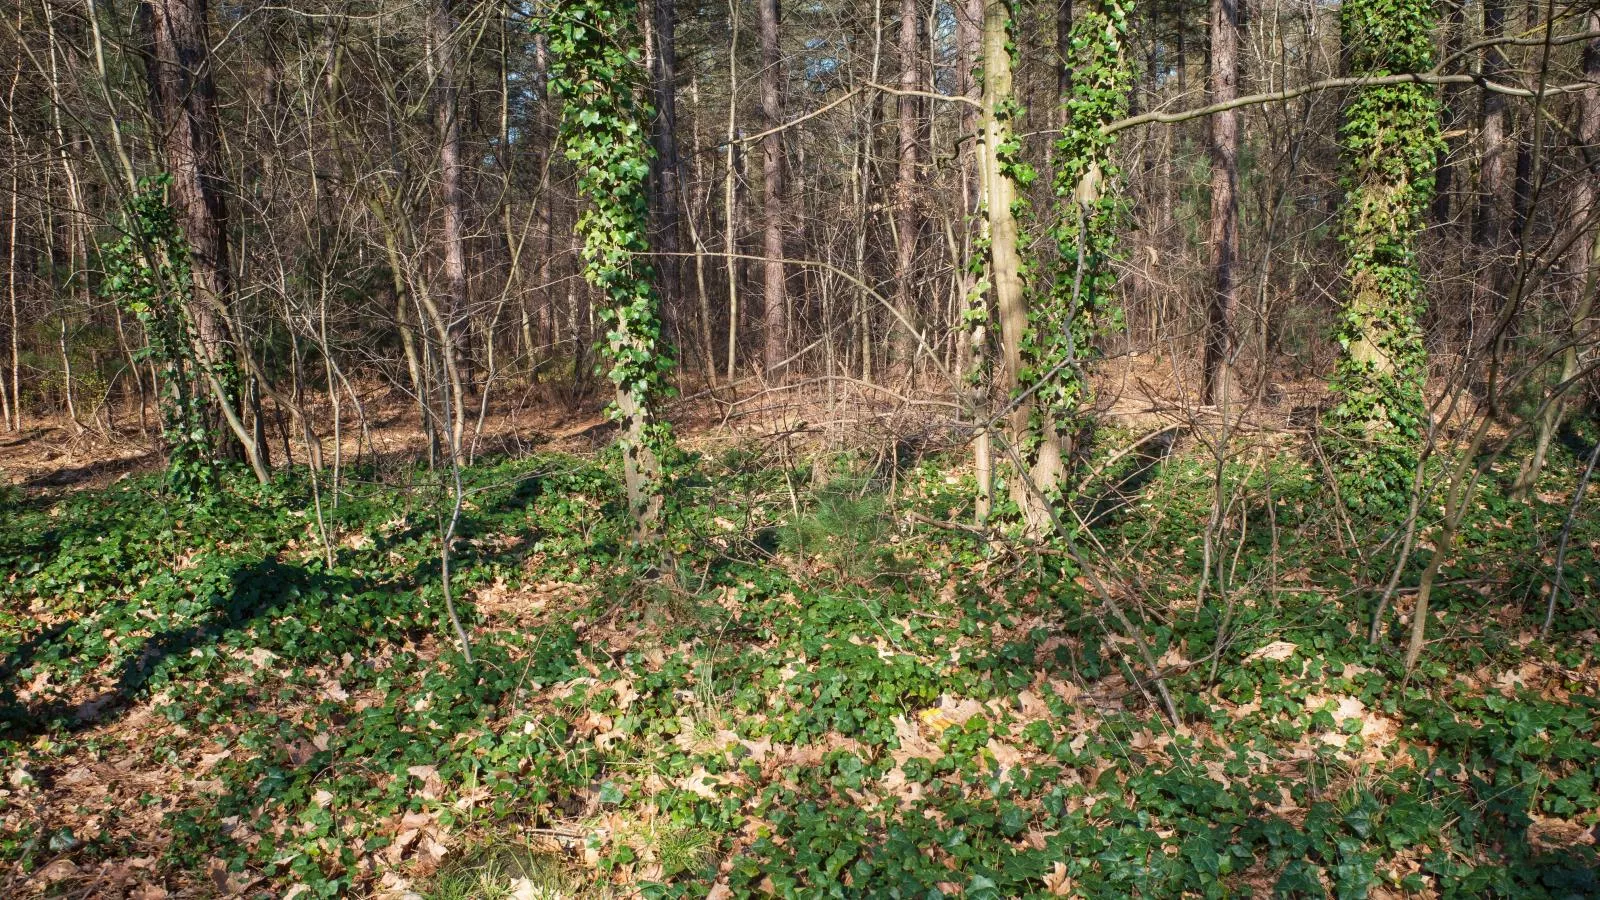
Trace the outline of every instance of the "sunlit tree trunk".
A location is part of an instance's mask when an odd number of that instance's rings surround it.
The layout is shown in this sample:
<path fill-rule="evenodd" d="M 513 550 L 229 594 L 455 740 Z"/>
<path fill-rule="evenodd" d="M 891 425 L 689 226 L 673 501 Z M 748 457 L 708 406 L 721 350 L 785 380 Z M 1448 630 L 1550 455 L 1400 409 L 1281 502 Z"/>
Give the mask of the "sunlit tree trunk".
<path fill-rule="evenodd" d="M 1358 89 L 1346 109 L 1342 148 L 1347 189 L 1340 227 L 1348 281 L 1339 340 L 1343 351 L 1332 381 L 1340 400 L 1330 414 L 1326 433 L 1342 499 L 1349 507 L 1380 517 L 1395 515 L 1407 508 L 1427 413 L 1422 391 L 1426 359 L 1419 322 L 1425 300 L 1415 251 L 1433 192 L 1433 177 L 1440 145 L 1437 102 L 1432 87 L 1418 83 Z M 1432 65 L 1432 0 L 1347 0 L 1341 11 L 1341 31 L 1352 74 L 1373 76 L 1426 71 Z M 1393 35 L 1391 41 L 1373 42 L 1371 34 Z"/>
<path fill-rule="evenodd" d="M 1579 355 L 1600 288 L 1600 193 L 1600 75 L 1600 37 L 1588 42 L 1583 53 L 1583 80 L 1588 84 L 1575 103 L 1574 152 L 1577 172 L 1568 193 L 1564 220 L 1571 245 L 1567 267 L 1578 285 L 1578 294 L 1561 353 L 1561 363 L 1554 395 L 1548 399 L 1538 421 L 1533 451 L 1522 463 L 1512 494 L 1523 499 L 1531 496 L 1541 474 L 1552 441 L 1564 418 L 1567 396 L 1579 371 Z M 1583 30 L 1600 33 L 1600 11 L 1589 13 Z M 1592 231 L 1592 237 L 1570 232 L 1586 226 Z"/>
<path fill-rule="evenodd" d="M 443 252 L 444 303 L 438 315 L 445 325 L 441 339 L 447 342 L 441 349 L 452 395 L 450 429 L 452 451 L 460 455 L 465 428 L 466 405 L 465 400 L 466 384 L 472 380 L 471 365 L 466 349 L 468 316 L 462 178 L 460 114 L 457 96 L 457 55 L 451 0 L 436 0 L 429 13 L 429 32 L 437 68 L 434 74 L 434 111 L 438 127 L 441 219 L 440 239 Z"/>
<path fill-rule="evenodd" d="M 769 132 L 761 141 L 763 164 L 763 256 L 764 365 L 769 375 L 777 375 L 788 352 L 786 275 L 783 261 L 785 254 L 784 140 L 782 131 L 775 131 L 782 123 L 782 92 L 783 62 L 780 46 L 780 0 L 760 0 L 761 51 L 762 55 L 761 104 L 763 123 Z"/>
<path fill-rule="evenodd" d="M 1236 270 L 1239 238 L 1238 211 L 1238 165 L 1239 133 L 1238 112 L 1226 109 L 1210 117 L 1211 210 L 1209 240 L 1212 285 L 1208 307 L 1204 362 L 1203 401 L 1212 405 L 1238 401 L 1238 392 L 1233 363 L 1235 340 L 1234 319 L 1238 290 Z M 1210 103 L 1227 103 L 1238 96 L 1239 0 L 1210 0 Z"/>

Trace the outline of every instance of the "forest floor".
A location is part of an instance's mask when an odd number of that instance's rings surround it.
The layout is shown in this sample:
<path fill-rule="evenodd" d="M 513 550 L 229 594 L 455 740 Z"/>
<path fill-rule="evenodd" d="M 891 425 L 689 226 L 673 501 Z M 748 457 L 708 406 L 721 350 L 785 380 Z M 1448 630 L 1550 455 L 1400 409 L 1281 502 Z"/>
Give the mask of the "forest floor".
<path fill-rule="evenodd" d="M 1515 464 L 1492 466 L 1439 582 L 1424 662 L 1408 679 L 1399 665 L 1405 618 L 1391 615 L 1376 646 L 1365 631 L 1396 558 L 1393 535 L 1353 536 L 1308 457 L 1285 432 L 1251 432 L 1225 469 L 1230 513 L 1210 529 L 1216 461 L 1199 441 L 1115 456 L 1164 420 L 1129 417 L 1104 431 L 1076 512 L 1090 523 L 1071 550 L 988 539 L 971 528 L 973 483 L 962 459 L 926 442 L 863 440 L 843 449 L 788 438 L 828 426 L 814 409 L 767 412 L 758 433 L 740 433 L 726 402 L 691 425 L 668 519 L 669 577 L 647 577 L 630 554 L 616 462 L 583 414 L 542 424 L 536 446 L 488 445 L 468 470 L 452 587 L 471 635 L 469 664 L 446 622 L 438 556 L 446 480 L 377 452 L 352 460 L 337 501 L 301 468 L 264 487 L 238 472 L 209 503 L 173 503 L 148 458 L 50 447 L 51 432 L 4 452 L 14 482 L 0 500 L 0 896 L 553 898 L 646 896 L 1091 897 L 1597 897 L 1600 826 L 1600 515 L 1592 498 L 1575 519 L 1552 633 L 1540 637 L 1556 548 L 1581 464 L 1560 446 L 1532 502 L 1504 498 Z M 1396 604 L 1405 614 L 1426 552 L 1406 563 Z M 1171 722 L 1156 694 L 1164 687 L 1180 716 Z"/>

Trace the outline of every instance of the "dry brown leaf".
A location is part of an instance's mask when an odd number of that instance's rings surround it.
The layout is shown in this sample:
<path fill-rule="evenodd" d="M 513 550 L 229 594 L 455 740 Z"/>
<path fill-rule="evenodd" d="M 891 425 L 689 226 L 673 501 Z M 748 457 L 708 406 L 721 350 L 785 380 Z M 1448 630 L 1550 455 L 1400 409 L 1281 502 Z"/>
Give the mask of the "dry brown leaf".
<path fill-rule="evenodd" d="M 1286 661 L 1298 650 L 1298 646 L 1290 642 L 1279 640 L 1266 645 L 1254 651 L 1246 657 L 1247 661 L 1267 660 L 1276 661 Z"/>
<path fill-rule="evenodd" d="M 443 783 L 435 767 L 430 765 L 411 766 L 407 770 L 408 774 L 423 781 L 423 786 L 420 794 L 424 799 L 433 800 L 439 799 L 443 791 Z"/>
<path fill-rule="evenodd" d="M 34 877 L 37 881 L 47 885 L 56 883 L 79 875 L 79 867 L 70 860 L 62 858 L 52 862 L 37 872 Z"/>
<path fill-rule="evenodd" d="M 1073 893 L 1074 887 L 1073 880 L 1068 873 L 1068 869 L 1063 862 L 1057 861 L 1053 866 L 1051 871 L 1044 876 L 1043 881 L 1046 892 L 1053 896 L 1069 896 Z"/>
<path fill-rule="evenodd" d="M 708 799 L 717 799 L 715 787 L 722 780 L 717 776 L 713 776 L 703 766 L 699 766 L 690 775 L 678 781 L 678 787 Z"/>

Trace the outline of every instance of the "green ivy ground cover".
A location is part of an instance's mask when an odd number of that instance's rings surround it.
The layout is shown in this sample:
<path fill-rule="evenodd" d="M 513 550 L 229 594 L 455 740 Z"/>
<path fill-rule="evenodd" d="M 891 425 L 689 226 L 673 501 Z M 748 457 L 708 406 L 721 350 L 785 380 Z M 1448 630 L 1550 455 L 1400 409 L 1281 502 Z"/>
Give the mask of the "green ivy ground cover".
<path fill-rule="evenodd" d="M 690 462 L 665 521 L 677 578 L 641 583 L 624 560 L 628 528 L 616 460 L 545 457 L 474 466 L 457 547 L 476 664 L 467 668 L 444 625 L 437 571 L 437 491 L 419 471 L 406 484 L 355 482 L 330 514 L 333 566 L 327 565 L 307 483 L 290 475 L 263 489 L 238 476 L 208 505 L 172 503 L 154 478 L 62 497 L 7 495 L 0 545 L 0 893 L 9 896 L 489 896 L 1244 897 L 1590 897 L 1600 895 L 1593 844 L 1600 819 L 1600 699 L 1596 690 L 1596 517 L 1579 516 L 1555 634 L 1539 642 L 1550 551 L 1570 498 L 1572 460 L 1562 457 L 1533 504 L 1513 506 L 1488 489 L 1442 582 L 1436 641 L 1409 682 L 1392 647 L 1366 644 L 1366 622 L 1393 558 L 1393 542 L 1339 540 L 1340 521 L 1309 469 L 1288 455 L 1228 470 L 1239 511 L 1225 530 L 1230 590 L 1196 601 L 1213 470 L 1206 459 L 1176 455 L 1126 505 L 1098 518 L 1088 545 L 1148 642 L 1185 720 L 1176 727 L 1161 715 L 1130 639 L 1063 554 L 1011 552 L 943 522 L 970 522 L 971 484 L 934 460 L 889 477 L 845 458 L 793 469 L 749 450 Z"/>

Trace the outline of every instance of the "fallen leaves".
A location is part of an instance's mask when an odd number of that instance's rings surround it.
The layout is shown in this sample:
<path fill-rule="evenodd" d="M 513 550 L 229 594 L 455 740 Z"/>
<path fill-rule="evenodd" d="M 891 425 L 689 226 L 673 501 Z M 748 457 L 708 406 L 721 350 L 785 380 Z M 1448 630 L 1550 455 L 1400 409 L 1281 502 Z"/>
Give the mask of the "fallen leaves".
<path fill-rule="evenodd" d="M 415 859 L 415 869 L 418 874 L 426 874 L 434 870 L 447 854 L 448 849 L 439 827 L 433 815 L 425 812 L 406 812 L 398 824 L 394 841 L 385 849 L 384 856 L 391 865 L 398 865 L 407 858 Z"/>
<path fill-rule="evenodd" d="M 938 704 L 918 713 L 919 720 L 936 735 L 953 726 L 962 725 L 975 716 L 983 713 L 984 708 L 979 702 L 969 699 L 959 699 L 942 695 Z"/>
<path fill-rule="evenodd" d="M 406 768 L 407 774 L 423 782 L 422 787 L 419 793 L 422 798 L 428 800 L 437 800 L 441 798 L 444 788 L 443 781 L 438 772 L 436 767 L 431 765 L 417 765 Z"/>
<path fill-rule="evenodd" d="M 1287 641 L 1277 640 L 1257 649 L 1246 656 L 1246 661 L 1257 661 L 1266 660 L 1282 662 L 1291 658 L 1299 648 L 1296 644 Z"/>

